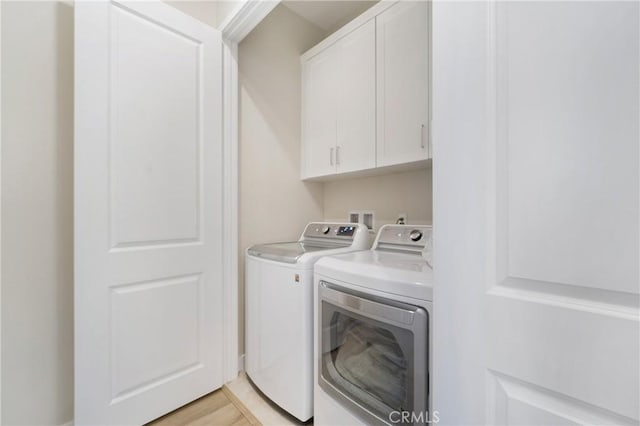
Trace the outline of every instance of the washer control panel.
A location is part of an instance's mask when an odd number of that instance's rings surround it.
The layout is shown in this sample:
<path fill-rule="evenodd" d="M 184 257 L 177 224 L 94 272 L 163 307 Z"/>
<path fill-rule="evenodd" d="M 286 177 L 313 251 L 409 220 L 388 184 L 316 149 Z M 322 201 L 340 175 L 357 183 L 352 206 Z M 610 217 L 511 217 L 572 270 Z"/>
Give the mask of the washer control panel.
<path fill-rule="evenodd" d="M 310 223 L 306 228 L 303 234 L 303 239 L 310 238 L 326 238 L 342 240 L 349 240 L 353 239 L 356 233 L 362 225 L 347 223 L 325 223 L 319 222 L 317 223 Z"/>

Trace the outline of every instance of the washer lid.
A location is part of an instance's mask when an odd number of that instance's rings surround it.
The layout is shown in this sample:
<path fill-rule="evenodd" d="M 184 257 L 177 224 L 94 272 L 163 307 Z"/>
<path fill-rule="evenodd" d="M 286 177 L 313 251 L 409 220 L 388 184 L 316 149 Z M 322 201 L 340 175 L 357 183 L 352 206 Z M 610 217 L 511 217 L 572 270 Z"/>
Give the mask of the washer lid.
<path fill-rule="evenodd" d="M 293 242 L 275 243 L 254 245 L 247 250 L 247 253 L 252 256 L 273 260 L 286 263 L 296 263 L 301 256 L 305 254 L 325 250 L 334 249 L 347 246 L 349 244 L 331 242 L 317 243 L 311 244 L 297 241 Z"/>

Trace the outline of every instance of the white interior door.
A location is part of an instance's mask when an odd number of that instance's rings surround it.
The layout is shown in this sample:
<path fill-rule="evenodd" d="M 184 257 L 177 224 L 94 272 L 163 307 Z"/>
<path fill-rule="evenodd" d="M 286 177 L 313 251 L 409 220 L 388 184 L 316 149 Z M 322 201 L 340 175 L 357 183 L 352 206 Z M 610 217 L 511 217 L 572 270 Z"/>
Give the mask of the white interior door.
<path fill-rule="evenodd" d="M 219 32 L 160 2 L 79 1 L 75 5 L 75 424 L 143 424 L 222 385 L 222 239 L 221 38 Z"/>
<path fill-rule="evenodd" d="M 444 424 L 638 424 L 640 418 L 639 363 L 639 52 L 640 2 L 435 2 L 433 7 L 434 43 L 434 275 L 434 408 Z"/>

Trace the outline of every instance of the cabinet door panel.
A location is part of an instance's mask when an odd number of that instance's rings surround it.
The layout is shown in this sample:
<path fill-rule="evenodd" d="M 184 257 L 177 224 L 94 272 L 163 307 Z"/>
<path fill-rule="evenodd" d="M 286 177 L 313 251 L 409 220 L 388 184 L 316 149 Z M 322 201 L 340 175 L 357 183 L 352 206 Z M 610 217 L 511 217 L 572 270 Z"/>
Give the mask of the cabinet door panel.
<path fill-rule="evenodd" d="M 375 72 L 375 20 L 372 19 L 343 38 L 337 45 L 340 53 L 340 73 L 336 88 L 338 89 L 339 103 L 337 122 L 337 143 L 336 160 L 338 173 L 374 168 L 375 164 L 376 147 L 375 142 L 376 135 Z"/>
<path fill-rule="evenodd" d="M 376 17 L 377 33 L 377 91 L 378 95 L 377 126 L 377 167 L 421 160 L 429 157 L 428 125 L 429 57 L 428 2 L 399 2 Z"/>
<path fill-rule="evenodd" d="M 303 145 L 302 159 L 303 163 L 302 178 L 317 177 L 335 173 L 335 148 L 336 140 L 337 96 L 336 85 L 338 70 L 338 50 L 330 47 L 303 64 Z"/>

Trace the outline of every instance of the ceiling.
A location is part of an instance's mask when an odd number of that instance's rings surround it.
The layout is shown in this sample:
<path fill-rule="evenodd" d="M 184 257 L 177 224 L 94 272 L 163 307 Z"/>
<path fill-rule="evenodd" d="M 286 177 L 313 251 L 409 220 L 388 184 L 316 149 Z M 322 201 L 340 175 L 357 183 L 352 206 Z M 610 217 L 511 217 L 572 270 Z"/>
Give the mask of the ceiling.
<path fill-rule="evenodd" d="M 357 1 L 347 0 L 342 1 L 324 0 L 285 0 L 281 4 L 289 9 L 296 14 L 309 21 L 327 32 L 333 32 L 347 23 L 375 4 L 377 0 L 361 0 Z"/>

